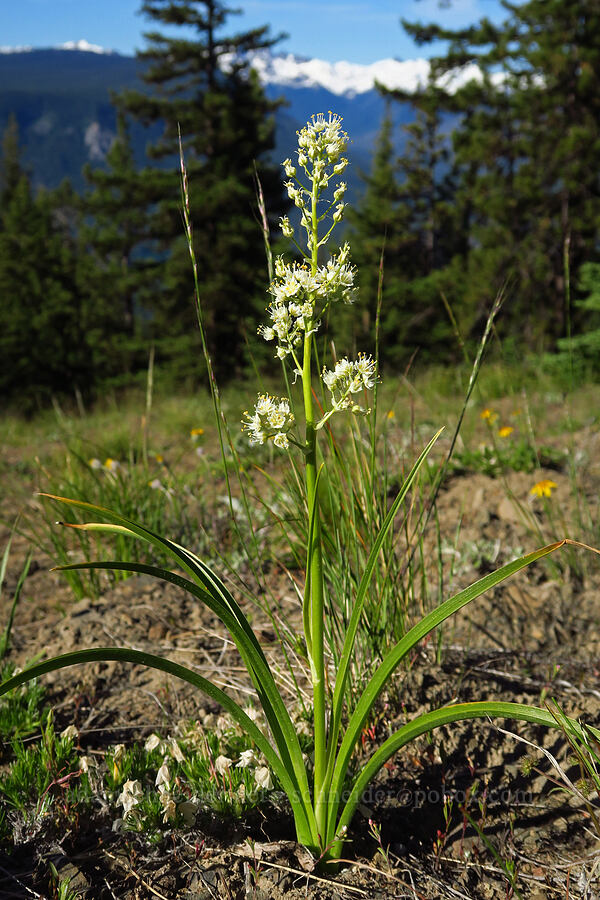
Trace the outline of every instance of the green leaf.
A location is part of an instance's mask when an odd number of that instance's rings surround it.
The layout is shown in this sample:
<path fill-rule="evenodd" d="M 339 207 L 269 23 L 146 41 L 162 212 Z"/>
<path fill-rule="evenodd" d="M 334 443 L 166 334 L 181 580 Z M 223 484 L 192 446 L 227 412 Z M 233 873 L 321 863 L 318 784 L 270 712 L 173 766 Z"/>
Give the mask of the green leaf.
<path fill-rule="evenodd" d="M 534 562 L 548 555 L 563 546 L 567 542 L 563 540 L 539 549 L 504 566 L 494 572 L 487 575 L 445 602 L 426 616 L 405 635 L 388 654 L 379 666 L 364 690 L 351 717 L 338 753 L 331 782 L 331 795 L 339 798 L 351 756 L 360 737 L 363 727 L 378 696 L 396 668 L 415 645 L 440 624 L 469 603 L 517 572 Z M 328 836 L 331 841 L 335 834 L 330 830 L 335 827 L 338 800 L 333 799 L 332 818 L 328 820 Z"/>
<path fill-rule="evenodd" d="M 517 703 L 497 701 L 481 701 L 454 705 L 435 710 L 422 715 L 408 723 L 388 738 L 374 754 L 362 769 L 352 788 L 332 838 L 350 824 L 363 792 L 380 769 L 396 752 L 419 736 L 430 732 L 443 725 L 475 718 L 507 718 L 552 727 L 560 727 L 549 712 L 536 707 Z M 572 720 L 568 720 L 578 737 L 583 734 L 581 726 Z M 331 794 L 336 809 L 340 799 Z M 600 736 L 599 729 L 593 729 L 597 736 Z M 334 849 L 332 858 L 336 858 Z"/>
<path fill-rule="evenodd" d="M 246 665 L 255 686 L 281 756 L 293 776 L 310 818 L 312 814 L 312 804 L 308 780 L 297 733 L 276 685 L 261 647 L 248 621 L 235 599 L 222 582 L 195 554 L 113 511 L 82 501 L 42 494 L 50 499 L 106 517 L 110 523 L 105 530 L 131 533 L 168 552 L 195 581 L 176 582 L 177 576 L 165 570 L 139 564 L 115 562 L 98 562 L 60 567 L 66 570 L 81 568 L 116 569 L 146 573 L 180 585 L 194 594 L 209 606 L 227 627 Z M 89 523 L 92 530 L 102 530 L 102 523 Z M 86 529 L 86 524 L 75 526 Z M 313 828 L 316 837 L 316 822 Z"/>
<path fill-rule="evenodd" d="M 32 666 L 0 684 L 0 696 L 24 683 L 47 673 L 74 665 L 98 661 L 111 661 L 135 663 L 167 673 L 195 686 L 225 709 L 252 739 L 264 755 L 280 782 L 289 799 L 292 806 L 301 841 L 309 846 L 314 845 L 304 803 L 298 793 L 296 783 L 276 751 L 265 736 L 239 705 L 222 690 L 195 672 L 174 662 L 146 652 L 123 648 L 108 647 L 83 650 L 68 653 Z"/>
<path fill-rule="evenodd" d="M 413 466 L 388 512 L 371 549 L 359 587 L 344 641 L 335 683 L 332 708 L 332 720 L 329 737 L 328 752 L 328 766 L 327 783 L 332 775 L 340 728 L 345 691 L 352 653 L 369 586 L 385 539 L 393 524 L 396 515 L 408 492 L 412 486 L 419 471 L 441 433 L 441 428 L 425 447 Z"/>

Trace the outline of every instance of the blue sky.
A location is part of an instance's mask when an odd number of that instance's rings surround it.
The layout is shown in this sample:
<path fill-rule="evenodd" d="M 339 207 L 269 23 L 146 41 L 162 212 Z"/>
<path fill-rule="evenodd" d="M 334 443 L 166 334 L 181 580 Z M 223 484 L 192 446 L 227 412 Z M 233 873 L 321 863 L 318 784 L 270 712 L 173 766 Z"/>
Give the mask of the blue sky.
<path fill-rule="evenodd" d="M 408 59 L 431 54 L 431 49 L 416 47 L 404 33 L 399 23 L 401 16 L 411 21 L 436 22 L 448 27 L 460 27 L 477 22 L 483 15 L 500 22 L 505 16 L 497 0 L 368 0 L 229 0 L 230 7 L 243 8 L 243 15 L 229 18 L 230 31 L 270 24 L 272 33 L 288 32 L 289 38 L 278 47 L 280 52 L 291 52 L 301 56 L 316 57 L 332 62 L 343 60 L 364 64 L 390 57 Z M 137 13 L 142 0 L 0 0 L 0 43 L 4 46 L 50 46 L 81 39 L 129 55 L 145 45 L 141 34 L 153 24 Z"/>

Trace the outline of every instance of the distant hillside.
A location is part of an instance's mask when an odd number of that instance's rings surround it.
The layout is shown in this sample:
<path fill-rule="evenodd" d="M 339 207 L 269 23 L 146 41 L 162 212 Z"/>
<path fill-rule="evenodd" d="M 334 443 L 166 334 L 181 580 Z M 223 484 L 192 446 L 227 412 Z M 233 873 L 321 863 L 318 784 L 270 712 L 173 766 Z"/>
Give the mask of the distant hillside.
<path fill-rule="evenodd" d="M 127 88 L 145 88 L 140 78 L 141 64 L 133 57 L 76 50 L 42 49 L 0 54 L 0 130 L 4 131 L 10 114 L 14 113 L 18 121 L 25 162 L 36 186 L 55 187 L 67 176 L 79 191 L 85 185 L 80 171 L 86 162 L 101 165 L 115 133 L 115 115 L 109 95 Z M 284 97 L 288 104 L 277 112 L 277 160 L 287 156 L 295 143 L 297 129 L 314 113 L 331 109 L 344 117 L 344 124 L 351 137 L 352 180 L 356 183 L 359 169 L 368 170 L 371 154 L 384 112 L 384 102 L 375 90 L 346 94 L 333 93 L 320 85 L 311 86 L 279 85 L 271 81 L 264 87 L 269 97 Z M 145 147 L 160 131 L 159 126 L 150 131 L 134 124 L 132 134 L 136 158 L 141 165 L 145 161 Z M 398 125 L 413 119 L 410 105 L 393 104 L 393 112 Z M 403 142 L 402 130 L 396 130 L 399 151 Z"/>

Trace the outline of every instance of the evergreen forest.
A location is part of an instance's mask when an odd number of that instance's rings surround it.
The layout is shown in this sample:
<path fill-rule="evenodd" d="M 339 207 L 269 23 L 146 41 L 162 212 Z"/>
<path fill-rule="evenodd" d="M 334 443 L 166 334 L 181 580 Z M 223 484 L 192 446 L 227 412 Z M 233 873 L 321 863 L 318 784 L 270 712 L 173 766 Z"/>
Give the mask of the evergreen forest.
<path fill-rule="evenodd" d="M 248 52 L 278 47 L 268 27 L 236 33 L 234 11 L 218 0 L 144 0 L 140 10 L 151 24 L 145 36 L 145 89 L 113 95 L 119 130 L 102 166 L 85 167 L 86 190 L 79 194 L 66 181 L 58 189 L 35 191 L 22 157 L 18 126 L 13 118 L 3 136 L 0 160 L 0 389 L 4 403 L 28 412 L 63 394 L 93 398 L 106 389 L 129 386 L 145 379 L 151 346 L 166 383 L 198 382 L 204 375 L 196 318 L 193 277 L 181 216 L 180 142 L 186 163 L 194 243 L 207 341 L 217 379 L 224 381 L 273 364 L 247 350 L 267 302 L 268 268 L 264 233 L 277 254 L 280 218 L 289 211 L 282 168 L 273 161 L 275 103 L 267 98 L 247 60 Z M 398 23 L 424 48 L 434 42 L 447 50 L 432 59 L 429 81 L 414 93 L 385 90 L 387 109 L 358 204 L 348 212 L 346 227 L 360 281 L 360 316 L 341 317 L 331 338 L 373 351 L 376 331 L 381 367 L 399 373 L 435 362 L 449 364 L 473 352 L 495 301 L 503 302 L 495 327 L 502 353 L 538 355 L 541 365 L 560 368 L 575 347 L 577 364 L 594 376 L 600 368 L 600 177 L 600 10 L 595 0 L 504 0 L 505 20 L 499 27 L 486 20 L 466 30 L 450 31 L 433 24 Z M 150 165 L 137 165 L 129 134 L 134 123 L 158 127 L 160 136 L 148 151 Z M 393 140 L 392 104 L 410 102 L 416 110 L 399 157 Z M 264 200 L 265 218 L 257 199 L 259 189 Z"/>

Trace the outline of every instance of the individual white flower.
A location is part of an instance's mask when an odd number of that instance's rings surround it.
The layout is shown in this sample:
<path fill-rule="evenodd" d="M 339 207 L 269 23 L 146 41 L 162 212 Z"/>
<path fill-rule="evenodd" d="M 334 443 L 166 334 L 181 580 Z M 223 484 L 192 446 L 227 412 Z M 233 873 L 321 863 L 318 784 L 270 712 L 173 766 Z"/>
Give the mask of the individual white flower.
<path fill-rule="evenodd" d="M 160 801 L 164 811 L 163 814 L 163 822 L 165 823 L 175 820 L 177 810 L 175 802 L 172 795 L 165 789 L 160 796 Z"/>
<path fill-rule="evenodd" d="M 296 169 L 293 165 L 291 159 L 287 158 L 282 164 L 284 168 L 286 176 L 293 177 L 296 173 Z"/>
<path fill-rule="evenodd" d="M 337 223 L 341 220 L 343 216 L 343 212 L 345 208 L 346 204 L 341 201 L 336 207 L 333 216 L 333 221 Z"/>
<path fill-rule="evenodd" d="M 164 743 L 159 736 L 152 732 L 146 740 L 144 746 L 144 750 L 149 753 L 155 749 L 160 748 L 162 753 L 164 750 Z"/>
<path fill-rule="evenodd" d="M 83 755 L 79 760 L 79 768 L 81 772 L 88 773 L 92 770 L 96 770 L 97 766 L 96 760 L 92 757 Z"/>
<path fill-rule="evenodd" d="M 171 738 L 168 745 L 169 751 L 171 755 L 177 762 L 181 763 L 185 761 L 185 757 L 177 741 L 173 738 Z"/>
<path fill-rule="evenodd" d="M 237 764 L 236 763 L 236 768 L 245 768 L 251 766 L 255 766 L 257 763 L 257 759 L 255 753 L 253 749 L 248 749 L 241 752 L 240 758 Z"/>
<path fill-rule="evenodd" d="M 99 459 L 95 458 L 92 458 L 88 460 L 88 465 L 93 469 L 101 469 L 102 467 L 102 463 Z"/>
<path fill-rule="evenodd" d="M 171 776 L 167 765 L 164 761 L 157 773 L 155 784 L 159 791 L 160 792 L 167 790 L 171 782 Z"/>
<path fill-rule="evenodd" d="M 219 755 L 216 760 L 214 764 L 215 770 L 218 774 L 224 774 L 231 767 L 233 763 L 232 759 L 223 755 Z"/>
<path fill-rule="evenodd" d="M 273 437 L 273 441 L 274 445 L 281 449 L 289 449 L 289 440 L 286 434 L 278 433 Z"/>
<path fill-rule="evenodd" d="M 218 735 L 221 736 L 228 732 L 230 732 L 232 728 L 232 722 L 230 718 L 225 715 L 220 715 L 217 719 L 215 730 Z"/>
<path fill-rule="evenodd" d="M 287 216 L 285 216 L 280 218 L 280 226 L 282 233 L 284 237 L 289 238 L 293 237 L 294 231 Z"/>
<path fill-rule="evenodd" d="M 255 781 L 258 787 L 265 790 L 272 790 L 274 785 L 270 769 L 264 765 L 255 769 Z"/>
<path fill-rule="evenodd" d="M 124 810 L 125 817 L 132 809 L 138 805 L 143 795 L 141 783 L 137 780 L 127 780 L 123 786 L 122 791 L 117 800 L 117 805 L 122 805 Z"/>
<path fill-rule="evenodd" d="M 78 736 L 78 730 L 74 724 L 70 724 L 60 733 L 60 737 L 66 739 L 74 741 Z"/>

